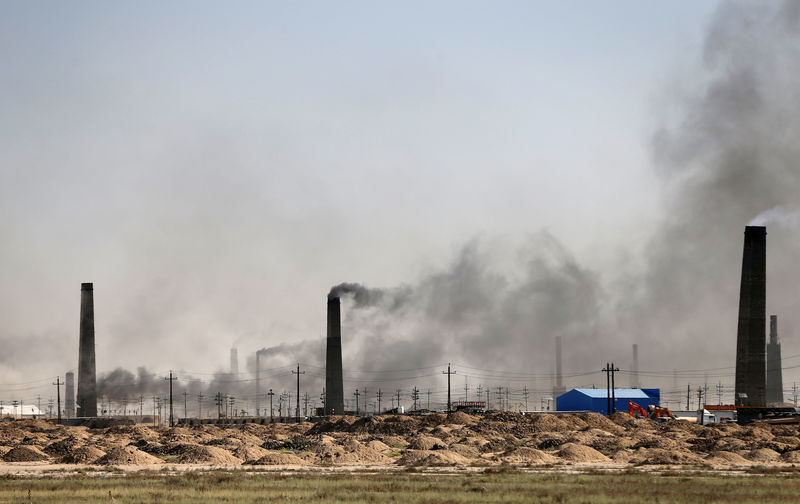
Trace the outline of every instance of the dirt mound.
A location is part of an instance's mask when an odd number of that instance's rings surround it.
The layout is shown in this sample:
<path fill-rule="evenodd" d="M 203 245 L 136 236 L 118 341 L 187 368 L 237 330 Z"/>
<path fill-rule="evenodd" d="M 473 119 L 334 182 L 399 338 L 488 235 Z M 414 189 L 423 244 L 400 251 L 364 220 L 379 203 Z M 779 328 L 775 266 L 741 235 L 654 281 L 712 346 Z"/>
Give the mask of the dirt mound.
<path fill-rule="evenodd" d="M 567 414 L 565 415 L 559 415 L 558 418 L 567 425 L 570 430 L 581 430 L 589 428 L 589 425 L 582 419 L 579 416 L 571 414 Z"/>
<path fill-rule="evenodd" d="M 455 443 L 450 445 L 448 449 L 463 456 L 467 458 L 480 458 L 480 452 L 476 447 L 465 444 Z"/>
<path fill-rule="evenodd" d="M 384 453 L 394 452 L 395 449 L 382 442 L 378 440 L 372 440 L 367 443 L 367 446 L 372 449 L 379 452 Z"/>
<path fill-rule="evenodd" d="M 160 437 L 158 433 L 147 427 L 139 425 L 117 425 L 105 429 L 105 435 L 125 435 L 135 440 L 142 439 L 152 441 L 157 441 Z"/>
<path fill-rule="evenodd" d="M 78 443 L 77 439 L 69 437 L 71 438 L 64 438 L 53 442 L 47 445 L 43 450 L 47 454 L 54 457 L 62 457 L 68 455 Z"/>
<path fill-rule="evenodd" d="M 109 465 L 146 465 L 164 463 L 161 459 L 141 451 L 132 446 L 127 446 L 123 447 L 115 447 L 108 451 L 105 456 L 96 461 L 98 464 Z"/>
<path fill-rule="evenodd" d="M 589 428 L 602 430 L 614 434 L 620 434 L 625 430 L 605 416 L 597 413 L 589 412 L 575 414 L 574 416 L 581 419 L 582 421 L 586 423 Z"/>
<path fill-rule="evenodd" d="M 333 461 L 335 464 L 352 465 L 364 465 L 387 464 L 392 463 L 393 460 L 389 457 L 378 451 L 360 444 L 351 444 L 349 443 L 345 445 L 346 452 L 338 454 Z"/>
<path fill-rule="evenodd" d="M 106 453 L 92 446 L 83 446 L 76 448 L 61 458 L 59 462 L 69 464 L 93 464 L 101 458 L 106 455 Z"/>
<path fill-rule="evenodd" d="M 517 447 L 503 454 L 500 458 L 505 462 L 516 465 L 539 464 L 551 464 L 559 462 L 557 458 L 543 451 L 527 447 Z"/>
<path fill-rule="evenodd" d="M 789 451 L 781 454 L 781 460 L 784 462 L 795 464 L 800 462 L 800 451 Z"/>
<path fill-rule="evenodd" d="M 23 462 L 44 461 L 49 460 L 50 457 L 36 446 L 22 445 L 11 449 L 3 456 L 3 460 L 7 462 Z"/>
<path fill-rule="evenodd" d="M 254 461 L 259 459 L 270 453 L 269 451 L 263 448 L 256 446 L 251 446 L 243 444 L 236 449 L 233 453 L 234 456 L 246 462 L 250 461 Z"/>
<path fill-rule="evenodd" d="M 415 467 L 432 466 L 449 466 L 468 465 L 471 461 L 463 456 L 449 450 L 407 450 L 397 462 L 398 465 Z"/>
<path fill-rule="evenodd" d="M 571 430 L 569 424 L 555 415 L 551 414 L 538 414 L 534 415 L 531 415 L 530 425 L 537 431 L 542 432 L 565 432 Z"/>
<path fill-rule="evenodd" d="M 630 459 L 629 463 L 640 465 L 680 465 L 705 466 L 709 463 L 697 455 L 687 450 L 668 450 L 657 448 L 639 448 Z"/>
<path fill-rule="evenodd" d="M 751 465 L 751 462 L 736 453 L 725 451 L 713 453 L 706 461 L 715 466 L 725 467 L 730 466 Z"/>
<path fill-rule="evenodd" d="M 444 448 L 446 447 L 442 441 L 436 438 L 429 436 L 417 436 L 410 441 L 409 448 L 416 450 L 431 450 Z"/>
<path fill-rule="evenodd" d="M 572 462 L 610 462 L 609 458 L 591 447 L 572 443 L 567 443 L 557 452 L 557 456 L 562 459 Z"/>
<path fill-rule="evenodd" d="M 255 461 L 246 462 L 250 465 L 266 465 L 270 466 L 275 465 L 305 466 L 310 465 L 310 463 L 291 453 L 268 453 L 268 454 Z"/>
<path fill-rule="evenodd" d="M 178 463 L 195 464 L 230 465 L 243 463 L 241 459 L 236 457 L 226 450 L 218 447 L 194 444 L 184 444 L 176 447 L 174 452 L 179 454 L 174 461 Z"/>
<path fill-rule="evenodd" d="M 408 442 L 404 437 L 393 435 L 388 436 L 382 436 L 381 439 L 382 442 L 391 447 L 397 449 L 403 449 L 409 446 Z"/>
<path fill-rule="evenodd" d="M 457 411 L 447 415 L 446 420 L 447 424 L 452 424 L 467 425 L 476 423 L 477 419 L 471 415 L 463 412 Z"/>
<path fill-rule="evenodd" d="M 629 413 L 618 412 L 611 415 L 608 419 L 617 425 L 626 429 L 627 430 L 653 430 L 656 428 L 652 425 L 654 421 L 632 417 Z"/>
<path fill-rule="evenodd" d="M 742 455 L 747 459 L 756 462 L 762 462 L 762 463 L 779 461 L 780 457 L 780 454 L 772 449 L 766 448 L 758 448 L 760 449 L 755 449 L 748 452 L 743 452 L 739 454 Z"/>

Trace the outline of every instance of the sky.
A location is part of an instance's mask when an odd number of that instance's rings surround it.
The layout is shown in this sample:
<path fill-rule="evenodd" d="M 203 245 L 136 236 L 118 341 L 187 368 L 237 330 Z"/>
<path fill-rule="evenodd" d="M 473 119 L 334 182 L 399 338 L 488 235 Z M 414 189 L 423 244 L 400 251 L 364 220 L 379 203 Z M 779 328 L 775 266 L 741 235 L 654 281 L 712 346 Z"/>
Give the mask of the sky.
<path fill-rule="evenodd" d="M 353 386 L 380 383 L 359 372 L 436 368 L 449 362 L 476 367 L 468 381 L 504 382 L 497 370 L 520 372 L 512 386 L 546 390 L 552 381 L 554 337 L 563 336 L 568 386 L 600 384 L 606 360 L 630 370 L 630 345 L 639 342 L 641 366 L 659 386 L 678 387 L 662 371 L 681 370 L 680 383 L 702 380 L 689 371 L 733 366 L 743 226 L 773 207 L 782 224 L 770 233 L 768 309 L 779 313 L 785 357 L 800 353 L 792 340 L 796 242 L 794 145 L 798 35 L 792 3 L 585 1 L 561 2 L 88 2 L 4 2 L 0 34 L 0 273 L 0 397 L 52 393 L 49 381 L 76 367 L 80 282 L 94 282 L 98 373 L 146 367 L 151 373 L 206 377 L 227 369 L 229 348 L 238 347 L 243 373 L 252 371 L 255 350 L 272 347 L 270 369 L 301 362 L 309 368 L 309 386 L 320 388 L 324 350 L 326 293 L 340 282 L 354 282 L 410 296 L 400 308 L 343 306 L 344 362 Z M 407 376 L 441 387 L 423 371 Z M 710 377 L 732 383 L 731 370 Z"/>

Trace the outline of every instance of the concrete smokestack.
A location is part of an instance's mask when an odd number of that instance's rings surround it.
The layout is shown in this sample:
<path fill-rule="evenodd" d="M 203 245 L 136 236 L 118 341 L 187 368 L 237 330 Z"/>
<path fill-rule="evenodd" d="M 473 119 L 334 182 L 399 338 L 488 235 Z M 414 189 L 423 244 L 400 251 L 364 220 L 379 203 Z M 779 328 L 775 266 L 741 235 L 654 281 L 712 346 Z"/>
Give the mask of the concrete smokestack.
<path fill-rule="evenodd" d="M 326 361 L 326 389 L 325 414 L 344 414 L 344 399 L 342 365 L 341 331 L 340 308 L 340 297 L 329 295 L 327 305 L 327 338 Z"/>
<path fill-rule="evenodd" d="M 736 406 L 766 406 L 766 372 L 765 359 L 766 337 L 765 333 L 766 313 L 766 226 L 748 226 L 745 228 L 738 325 L 736 360 L 735 400 Z"/>
<path fill-rule="evenodd" d="M 563 382 L 562 365 L 562 336 L 557 336 L 555 341 L 556 359 L 556 382 L 553 388 L 553 397 L 554 399 L 566 392 Z"/>
<path fill-rule="evenodd" d="M 781 346 L 778 335 L 777 326 L 777 315 L 770 315 L 770 330 L 769 341 L 767 345 L 766 401 L 768 405 L 780 404 L 784 402 L 782 376 Z"/>
<path fill-rule="evenodd" d="M 94 314 L 93 297 L 93 283 L 81 283 L 81 290 L 79 353 L 78 382 L 77 397 L 78 417 L 97 417 L 97 411 L 95 348 Z"/>
<path fill-rule="evenodd" d="M 235 348 L 230 348 L 230 375 L 237 376 L 239 372 L 238 367 L 238 350 Z"/>
<path fill-rule="evenodd" d="M 65 414 L 66 418 L 73 418 L 76 416 L 75 407 L 75 392 L 74 373 L 70 371 L 65 374 Z"/>
<path fill-rule="evenodd" d="M 631 388 L 640 388 L 639 377 L 639 363 L 638 348 L 638 344 L 632 344 L 633 360 L 632 369 L 631 384 Z"/>

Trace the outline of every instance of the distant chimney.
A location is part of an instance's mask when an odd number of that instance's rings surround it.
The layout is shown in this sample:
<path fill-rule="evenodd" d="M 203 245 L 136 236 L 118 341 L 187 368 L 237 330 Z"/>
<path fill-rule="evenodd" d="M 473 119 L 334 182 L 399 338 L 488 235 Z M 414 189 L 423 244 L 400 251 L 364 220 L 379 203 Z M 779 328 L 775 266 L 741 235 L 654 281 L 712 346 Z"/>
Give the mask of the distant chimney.
<path fill-rule="evenodd" d="M 230 348 L 230 375 L 237 376 L 239 372 L 238 367 L 238 352 L 236 348 Z"/>
<path fill-rule="evenodd" d="M 631 380 L 631 388 L 640 388 L 639 377 L 639 363 L 638 348 L 638 344 L 633 344 L 632 346 L 633 358 Z"/>
<path fill-rule="evenodd" d="M 326 383 L 325 406 L 325 414 L 344 414 L 344 403 L 341 336 L 340 303 L 340 298 L 336 296 L 328 296 L 327 309 L 327 338 L 326 361 Z"/>
<path fill-rule="evenodd" d="M 80 318 L 78 384 L 77 397 L 78 417 L 97 417 L 97 411 L 95 348 L 94 312 L 93 299 L 93 283 L 81 283 L 81 299 Z"/>
<path fill-rule="evenodd" d="M 735 402 L 736 406 L 758 406 L 762 407 L 766 405 L 766 371 L 765 360 L 766 338 L 765 330 L 766 316 L 766 226 L 747 226 L 745 230 L 740 295 L 736 357 Z"/>
<path fill-rule="evenodd" d="M 555 340 L 556 364 L 556 382 L 553 388 L 553 400 L 566 392 L 566 390 L 563 382 L 562 365 L 562 336 L 557 336 Z"/>
<path fill-rule="evenodd" d="M 778 335 L 777 324 L 777 315 L 770 315 L 770 331 L 769 342 L 767 345 L 767 364 L 766 387 L 766 401 L 768 405 L 780 404 L 784 402 L 782 376 L 781 346 Z"/>
<path fill-rule="evenodd" d="M 74 374 L 71 370 L 65 373 L 65 414 L 66 418 L 73 418 L 76 416 L 75 407 L 75 391 Z"/>

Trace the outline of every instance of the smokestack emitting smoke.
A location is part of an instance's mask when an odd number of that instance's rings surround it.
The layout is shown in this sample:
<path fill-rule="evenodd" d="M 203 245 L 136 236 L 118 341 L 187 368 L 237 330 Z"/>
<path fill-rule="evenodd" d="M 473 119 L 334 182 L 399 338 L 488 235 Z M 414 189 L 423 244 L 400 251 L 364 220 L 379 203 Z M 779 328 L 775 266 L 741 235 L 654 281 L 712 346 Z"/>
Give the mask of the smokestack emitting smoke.
<path fill-rule="evenodd" d="M 633 344 L 632 346 L 633 358 L 632 369 L 631 384 L 631 388 L 640 388 L 639 379 L 639 367 L 638 348 L 638 344 Z"/>
<path fill-rule="evenodd" d="M 325 414 L 344 414 L 344 400 L 342 366 L 341 326 L 340 313 L 340 299 L 333 289 L 328 296 L 327 305 L 327 338 L 326 361 L 326 385 Z"/>
<path fill-rule="evenodd" d="M 766 226 L 746 226 L 745 231 L 740 293 L 736 358 L 735 401 L 736 406 L 765 406 L 766 402 L 765 392 L 766 380 L 765 358 L 766 338 L 765 332 L 766 312 Z"/>
<path fill-rule="evenodd" d="M 81 283 L 81 292 L 80 322 L 79 337 L 79 358 L 77 398 L 78 416 L 83 417 L 97 417 L 97 403 L 96 380 L 94 320 L 93 297 L 93 283 Z"/>
<path fill-rule="evenodd" d="M 234 377 L 238 375 L 239 372 L 238 367 L 238 352 L 236 348 L 230 348 L 230 372 Z"/>
<path fill-rule="evenodd" d="M 767 405 L 779 404 L 784 402 L 783 392 L 782 373 L 781 348 L 777 328 L 777 315 L 770 315 L 770 331 L 769 342 L 767 345 L 767 364 L 766 387 L 766 401 Z"/>
<path fill-rule="evenodd" d="M 75 394 L 74 373 L 70 371 L 65 374 L 65 415 L 67 418 L 71 418 L 75 417 Z"/>

